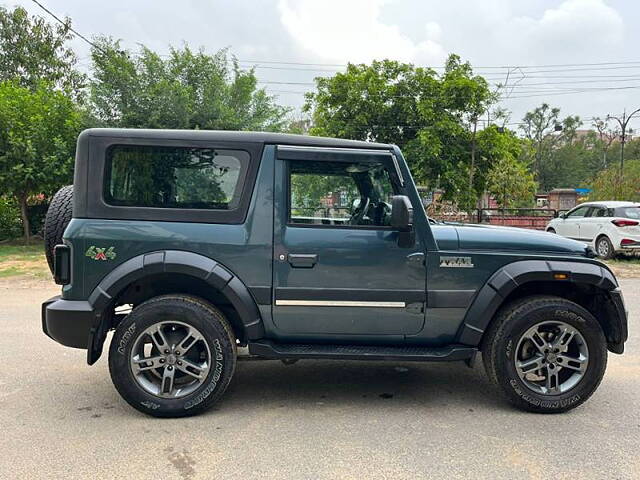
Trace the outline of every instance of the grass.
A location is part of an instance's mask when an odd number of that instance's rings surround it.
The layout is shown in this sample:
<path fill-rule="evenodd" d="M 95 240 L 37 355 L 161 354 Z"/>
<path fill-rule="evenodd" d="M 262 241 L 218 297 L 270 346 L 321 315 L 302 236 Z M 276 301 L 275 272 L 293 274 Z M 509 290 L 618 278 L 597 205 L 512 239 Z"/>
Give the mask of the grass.
<path fill-rule="evenodd" d="M 5 278 L 19 276 L 23 276 L 40 279 L 45 279 L 50 278 L 50 276 L 42 242 L 34 240 L 32 244 L 26 245 L 14 243 L 0 244 L 0 278 Z"/>

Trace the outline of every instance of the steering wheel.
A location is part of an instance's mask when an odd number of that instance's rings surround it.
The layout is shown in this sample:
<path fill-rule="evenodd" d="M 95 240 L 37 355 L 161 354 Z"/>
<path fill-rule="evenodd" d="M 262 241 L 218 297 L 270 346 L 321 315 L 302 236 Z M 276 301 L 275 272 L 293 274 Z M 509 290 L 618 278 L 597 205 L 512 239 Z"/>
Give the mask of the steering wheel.
<path fill-rule="evenodd" d="M 357 225 L 361 222 L 369 208 L 370 202 L 370 198 L 366 197 L 363 202 L 361 201 L 359 206 L 356 209 L 349 220 L 349 225 Z"/>

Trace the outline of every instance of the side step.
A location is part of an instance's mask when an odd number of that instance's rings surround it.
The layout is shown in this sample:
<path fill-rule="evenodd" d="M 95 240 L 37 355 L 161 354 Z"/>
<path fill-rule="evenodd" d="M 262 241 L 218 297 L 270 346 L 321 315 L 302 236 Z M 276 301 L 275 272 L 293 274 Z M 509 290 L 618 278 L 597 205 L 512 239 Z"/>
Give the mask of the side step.
<path fill-rule="evenodd" d="M 249 355 L 272 359 L 328 359 L 351 360 L 429 361 L 455 361 L 470 360 L 477 352 L 477 348 L 459 345 L 442 347 L 404 346 L 394 346 L 374 345 L 370 346 L 354 345 L 297 344 L 280 344 L 264 339 L 248 343 Z"/>

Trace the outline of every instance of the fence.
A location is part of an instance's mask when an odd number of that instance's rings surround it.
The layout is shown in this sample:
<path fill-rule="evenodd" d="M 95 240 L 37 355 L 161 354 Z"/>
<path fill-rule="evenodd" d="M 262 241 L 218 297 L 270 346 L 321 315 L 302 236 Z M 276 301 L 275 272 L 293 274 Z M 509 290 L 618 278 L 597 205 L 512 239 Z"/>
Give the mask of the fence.
<path fill-rule="evenodd" d="M 468 212 L 435 212 L 429 215 L 434 219 L 447 222 L 454 222 L 484 224 L 516 227 L 540 230 L 544 230 L 549 221 L 557 217 L 559 213 L 558 210 L 538 208 L 483 208 Z"/>

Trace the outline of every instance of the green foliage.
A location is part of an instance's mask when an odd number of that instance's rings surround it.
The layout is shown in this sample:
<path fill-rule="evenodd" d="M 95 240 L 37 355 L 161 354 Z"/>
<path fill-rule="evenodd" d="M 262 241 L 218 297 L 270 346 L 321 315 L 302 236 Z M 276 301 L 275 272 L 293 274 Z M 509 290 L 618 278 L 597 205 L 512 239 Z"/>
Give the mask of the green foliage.
<path fill-rule="evenodd" d="M 560 109 L 551 107 L 544 102 L 542 105 L 525 114 L 521 128 L 527 140 L 527 147 L 524 151 L 523 160 L 529 163 L 543 191 L 548 191 L 554 188 L 576 186 L 586 180 L 582 166 L 585 160 L 580 157 L 584 149 L 580 142 L 576 143 L 576 130 L 583 123 L 578 116 L 569 116 L 563 119 L 560 118 Z"/>
<path fill-rule="evenodd" d="M 227 50 L 222 50 L 214 55 L 208 55 L 202 50 L 194 52 L 187 45 L 180 49 L 172 48 L 167 59 L 143 46 L 138 55 L 121 49 L 120 43 L 109 38 L 101 38 L 95 42 L 99 47 L 92 50 L 93 68 L 93 79 L 90 86 L 90 100 L 96 123 L 103 126 L 141 128 L 208 129 L 280 131 L 286 126 L 288 110 L 276 104 L 273 97 L 257 86 L 257 79 L 253 70 L 245 71 L 240 69 L 235 61 L 230 61 Z"/>
<path fill-rule="evenodd" d="M 20 218 L 19 208 L 14 199 L 2 196 L 0 196 L 0 241 L 3 240 L 16 238 L 21 235 L 22 228 Z"/>
<path fill-rule="evenodd" d="M 640 202 L 640 159 L 625 161 L 624 174 L 622 178 L 620 176 L 619 164 L 613 164 L 608 168 L 599 173 L 593 181 L 591 185 L 592 191 L 589 196 L 589 200 L 596 201 L 619 200 Z"/>
<path fill-rule="evenodd" d="M 489 160 L 472 166 L 471 162 L 474 137 L 470 127 L 495 99 L 485 79 L 474 75 L 469 64 L 461 62 L 458 56 L 452 55 L 447 61 L 444 72 L 440 75 L 433 70 L 389 60 L 375 61 L 370 65 L 348 65 L 347 70 L 332 77 L 316 79 L 316 92 L 307 95 L 304 110 L 311 113 L 313 122 L 311 134 L 392 143 L 402 148 L 413 174 L 420 182 L 443 188 L 448 198 L 468 204 L 470 198 L 474 200 L 482 193 Z M 473 185 L 469 189 L 470 177 Z"/>
<path fill-rule="evenodd" d="M 0 6 L 0 81 L 17 81 L 21 86 L 36 90 L 40 82 L 45 81 L 52 85 L 77 93 L 84 83 L 84 76 L 75 70 L 76 57 L 73 51 L 66 43 L 73 37 L 70 28 L 70 19 L 66 20 L 65 25 L 47 23 L 42 17 L 35 16 L 30 18 L 25 8 L 20 7 L 10 10 Z"/>
<path fill-rule="evenodd" d="M 80 114 L 73 100 L 61 92 L 50 88 L 44 84 L 40 84 L 34 91 L 10 81 L 0 82 L 0 164 L 0 190 L 14 198 L 20 205 L 25 236 L 28 240 L 30 232 L 27 210 L 27 199 L 31 196 L 39 194 L 50 194 L 71 180 L 75 143 L 80 127 Z"/>
<path fill-rule="evenodd" d="M 493 165 L 488 175 L 487 188 L 489 193 L 495 198 L 499 206 L 505 208 L 527 206 L 532 204 L 537 187 L 533 174 L 529 172 L 525 164 L 510 156 L 506 156 Z"/>

